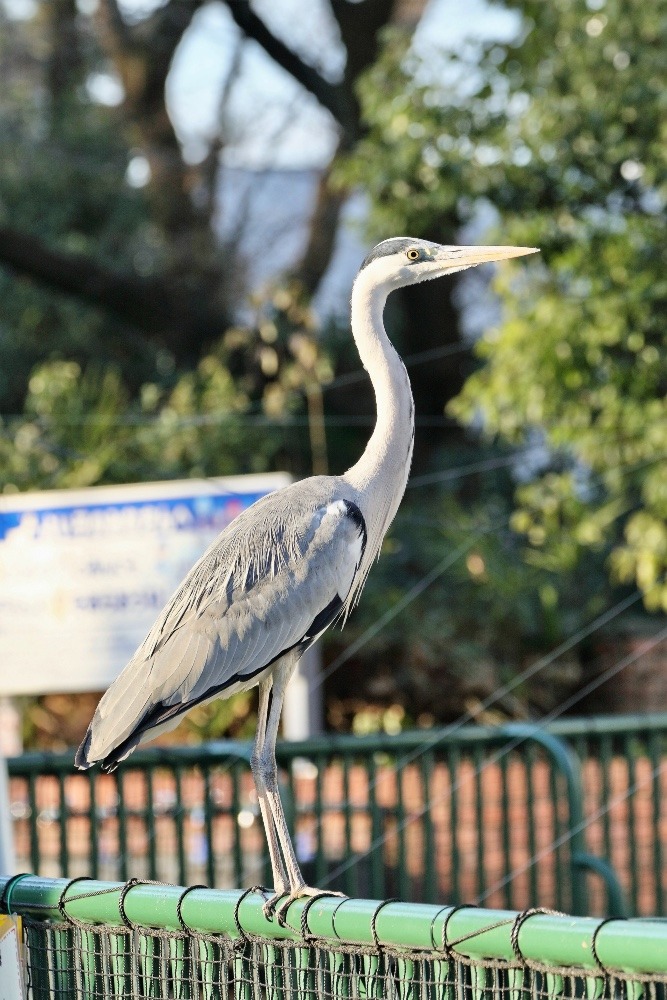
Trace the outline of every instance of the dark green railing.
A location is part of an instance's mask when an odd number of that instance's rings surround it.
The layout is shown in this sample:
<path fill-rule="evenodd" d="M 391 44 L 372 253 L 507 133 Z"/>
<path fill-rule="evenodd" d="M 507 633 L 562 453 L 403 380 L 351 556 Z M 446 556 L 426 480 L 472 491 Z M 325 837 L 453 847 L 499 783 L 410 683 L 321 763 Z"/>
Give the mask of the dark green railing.
<path fill-rule="evenodd" d="M 621 913 L 624 905 L 610 862 L 619 873 L 633 913 L 664 913 L 664 822 L 660 810 L 667 716 L 638 720 L 569 720 L 544 729 L 526 725 L 403 733 L 396 736 L 332 737 L 279 745 L 278 756 L 284 780 L 284 795 L 304 873 L 311 884 L 328 885 L 353 895 L 390 896 L 422 901 L 480 901 L 497 906 L 547 905 L 576 912 Z M 41 874 L 124 879 L 131 875 L 187 884 L 201 881 L 223 888 L 268 881 L 268 860 L 250 772 L 248 744 L 222 742 L 203 746 L 139 750 L 112 776 L 74 773 L 71 754 L 28 754 L 9 761 L 18 863 Z M 583 877 L 588 870 L 601 878 Z"/>
<path fill-rule="evenodd" d="M 294 901 L 288 909 L 284 925 L 264 913 L 262 894 L 173 886 L 51 880 L 25 876 L 9 883 L 0 876 L 0 911 L 21 916 L 29 1000 L 112 1000 L 130 997 L 172 997 L 176 1000 L 335 1000 L 352 997 L 391 1000 L 555 1000 L 587 997 L 593 1000 L 665 1000 L 667 983 L 667 923 L 656 920 L 603 921 L 548 912 L 499 910 L 333 898 Z"/>

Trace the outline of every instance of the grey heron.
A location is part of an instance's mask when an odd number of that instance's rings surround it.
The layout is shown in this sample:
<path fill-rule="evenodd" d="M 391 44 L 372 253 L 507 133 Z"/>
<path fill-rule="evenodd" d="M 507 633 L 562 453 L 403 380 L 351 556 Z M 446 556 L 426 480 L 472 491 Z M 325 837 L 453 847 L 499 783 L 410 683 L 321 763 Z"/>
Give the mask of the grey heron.
<path fill-rule="evenodd" d="M 319 476 L 300 481 L 260 499 L 225 528 L 183 581 L 126 667 L 102 697 L 75 760 L 82 770 L 99 761 L 104 771 L 111 771 L 139 745 L 176 726 L 184 713 L 196 705 L 259 686 L 257 729 L 251 763 L 271 860 L 275 894 L 271 906 L 282 896 L 281 911 L 294 899 L 320 891 L 305 885 L 290 837 L 279 795 L 275 750 L 285 689 L 301 655 L 328 627 L 354 607 L 404 493 L 412 460 L 415 411 L 407 372 L 382 325 L 386 299 L 392 290 L 489 262 L 536 252 L 533 248 L 444 246 L 423 240 L 401 237 L 382 241 L 366 257 L 353 284 L 351 303 L 352 332 L 363 366 L 368 371 L 375 393 L 377 416 L 373 433 L 359 461 L 341 476 Z"/>

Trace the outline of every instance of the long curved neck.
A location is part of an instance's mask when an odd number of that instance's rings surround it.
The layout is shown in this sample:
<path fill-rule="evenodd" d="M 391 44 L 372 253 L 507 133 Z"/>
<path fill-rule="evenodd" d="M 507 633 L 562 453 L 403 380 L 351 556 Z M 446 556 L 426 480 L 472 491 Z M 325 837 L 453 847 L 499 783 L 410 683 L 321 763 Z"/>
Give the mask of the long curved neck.
<path fill-rule="evenodd" d="M 364 367 L 369 373 L 375 394 L 377 415 L 374 431 L 359 461 L 342 476 L 358 491 L 369 536 L 369 567 L 395 514 L 405 489 L 411 465 L 414 437 L 414 405 L 407 371 L 387 336 L 383 325 L 383 314 L 388 290 L 373 286 L 362 270 L 355 281 L 352 292 L 352 332 Z"/>

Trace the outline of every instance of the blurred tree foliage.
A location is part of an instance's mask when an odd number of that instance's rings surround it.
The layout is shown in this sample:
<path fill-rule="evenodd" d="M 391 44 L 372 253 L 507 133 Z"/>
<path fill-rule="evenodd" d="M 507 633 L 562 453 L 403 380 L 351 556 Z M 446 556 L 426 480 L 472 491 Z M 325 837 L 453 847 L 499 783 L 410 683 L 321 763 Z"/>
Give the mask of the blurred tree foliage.
<path fill-rule="evenodd" d="M 503 324 L 479 343 L 482 364 L 444 418 L 442 410 L 472 370 L 451 281 L 434 282 L 392 298 L 387 323 L 402 354 L 425 352 L 426 362 L 409 364 L 418 413 L 416 462 L 421 470 L 452 469 L 451 483 L 410 491 L 344 639 L 365 641 L 349 665 L 329 680 L 330 723 L 338 727 L 406 724 L 473 711 L 500 682 L 608 605 L 611 590 L 601 567 L 611 551 L 617 578 L 638 581 L 654 604 L 667 557 L 664 388 L 664 249 L 658 235 L 664 196 L 660 175 L 659 5 L 616 0 L 505 0 L 521 24 L 516 41 L 417 59 L 403 34 L 389 32 L 382 57 L 354 88 L 377 54 L 379 30 L 411 5 L 394 0 L 331 1 L 331 11 L 347 53 L 342 79 L 333 83 L 276 36 L 246 0 L 226 4 L 245 40 L 258 44 L 333 115 L 339 130 L 337 190 L 324 170 L 304 254 L 282 287 L 268 292 L 245 327 L 234 321 L 235 308 L 246 293 L 234 244 L 220 246 L 213 237 L 218 159 L 226 139 L 224 112 L 201 163 L 186 164 L 165 103 L 165 84 L 178 48 L 203 0 L 163 0 L 133 20 L 117 0 L 41 0 L 35 17 L 15 23 L 0 10 L 0 120 L 6 140 L 0 178 L 0 488 L 10 491 L 284 468 L 298 475 L 341 468 L 358 454 L 372 422 L 369 388 L 356 380 L 348 330 L 322 337 L 308 305 L 329 263 L 347 190 L 358 184 L 370 192 L 373 236 L 405 231 L 450 243 L 492 205 L 497 214 L 496 242 L 540 245 L 541 259 L 508 266 L 496 284 L 504 306 Z M 498 706 L 502 715 L 549 709 L 577 682 L 578 665 L 561 661 L 546 683 L 525 686 Z M 198 737 L 243 728 L 251 704 L 247 697 L 198 709 L 188 726 Z M 107 107 L 91 96 L 98 75 L 117 80 L 120 104 Z M 133 189 L 126 170 L 137 156 L 148 170 L 146 186 Z M 453 416 L 498 438 L 492 445 L 462 434 Z M 415 586 L 415 598 L 377 633 L 372 630 Z M 521 481 L 512 532 L 506 531 L 517 477 Z M 470 472 L 472 460 L 489 461 L 493 474 Z M 360 426 L 324 431 L 327 417 Z M 369 698 L 384 706 L 376 719 L 366 710 Z M 343 651 L 334 632 L 328 653 Z"/>
<path fill-rule="evenodd" d="M 328 466 L 322 388 L 331 373 L 307 303 L 329 265 L 344 196 L 328 187 L 326 169 L 319 186 L 312 227 L 291 279 L 256 306 L 256 322 L 243 328 L 234 325 L 234 313 L 248 291 L 234 242 L 222 245 L 217 230 L 219 163 L 229 124 L 226 105 L 241 59 L 232 59 L 229 78 L 220 82 L 220 114 L 199 163 L 186 161 L 166 104 L 166 82 L 183 38 L 207 0 L 165 0 L 130 8 L 118 1 L 38 0 L 34 5 L 0 5 L 0 123 L 4 152 L 0 170 L 0 489 L 5 492 L 284 468 L 298 476 Z M 359 105 L 353 88 L 357 75 L 375 59 L 379 29 L 395 14 L 396 0 L 332 5 L 331 22 L 348 54 L 340 79 L 333 82 L 281 40 L 245 0 L 226 5 L 238 29 L 238 49 L 256 43 L 334 117 L 342 148 L 351 149 L 359 135 Z M 233 704 L 202 708 L 192 717 L 190 729 L 199 735 L 242 726 L 251 702 L 246 696 Z M 48 713 L 36 711 L 31 739 L 53 739 L 66 706 L 57 697 Z"/>
<path fill-rule="evenodd" d="M 527 563 L 557 573 L 585 566 L 586 552 L 605 555 L 615 579 L 640 586 L 648 608 L 667 608 L 667 403 L 667 356 L 666 347 L 667 255 L 664 238 L 666 134 L 662 61 L 666 11 L 664 3 L 622 0 L 508 0 L 502 5 L 520 15 L 516 41 L 419 59 L 394 32 L 389 38 L 382 58 L 366 76 L 361 90 L 369 134 L 343 170 L 345 182 L 363 181 L 371 193 L 374 231 L 433 232 L 433 218 L 473 224 L 484 202 L 494 207 L 497 222 L 484 241 L 540 247 L 541 256 L 501 269 L 494 286 L 503 306 L 503 321 L 478 341 L 477 354 L 483 362 L 447 410 L 464 422 L 520 447 L 531 471 L 517 491 L 513 527 L 528 539 Z"/>
<path fill-rule="evenodd" d="M 11 490 L 280 468 L 299 476 L 328 467 L 321 385 L 331 371 L 307 303 L 329 265 L 343 197 L 322 179 L 304 252 L 282 289 L 273 289 L 256 306 L 255 320 L 241 329 L 233 321 L 248 292 L 235 242 L 222 244 L 217 233 L 219 159 L 230 129 L 226 105 L 240 62 L 233 58 L 228 79 L 219 81 L 220 113 L 200 163 L 187 163 L 166 105 L 166 83 L 181 43 L 206 0 L 168 0 L 140 5 L 134 13 L 116 0 L 85 4 L 74 0 L 42 0 L 15 16 L 0 2 L 0 116 L 5 152 L 0 168 L 0 424 L 0 489 Z M 330 18 L 349 54 L 341 79 L 333 83 L 281 41 L 245 0 L 227 6 L 239 32 L 239 50 L 251 40 L 332 113 L 344 149 L 352 148 L 361 130 L 354 80 L 375 58 L 379 29 L 393 17 L 398 0 L 333 5 Z M 132 181 L 137 163 L 145 175 Z"/>
<path fill-rule="evenodd" d="M 37 51 L 55 52 L 55 38 L 51 39 L 52 22 L 46 9 L 28 25 L 11 21 L 0 7 L 0 125 L 5 153 L 0 161 L 0 247 L 4 252 L 9 226 L 14 234 L 39 234 L 44 240 L 61 239 L 65 251 L 75 254 L 93 252 L 110 266 L 129 266 L 136 255 L 142 253 L 149 224 L 143 195 L 124 183 L 128 149 L 115 127 L 113 110 L 77 96 L 82 81 L 82 67 L 73 50 L 68 83 L 52 66 L 53 58 L 37 61 Z M 45 293 L 27 281 L 17 281 L 13 268 L 0 268 L 0 413 L 21 411 L 31 368 L 48 356 L 73 358 L 84 365 L 94 356 L 99 366 L 109 363 L 116 366 L 136 389 L 137 378 L 146 377 L 155 363 L 155 350 L 120 322 L 74 299 Z M 102 54 L 91 42 L 87 56 L 90 73 L 100 67 Z M 14 242 L 13 251 L 31 256 L 33 247 Z"/>
<path fill-rule="evenodd" d="M 525 564 L 517 535 L 509 529 L 512 480 L 506 469 L 478 478 L 465 497 L 458 482 L 446 487 L 410 487 L 384 545 L 382 556 L 369 578 L 361 604 L 347 624 L 342 641 L 334 630 L 327 641 L 343 662 L 327 681 L 329 720 L 333 727 L 361 731 L 392 726 L 392 712 L 400 708 L 402 726 L 453 720 L 466 713 L 488 725 L 508 718 L 538 716 L 556 708 L 578 685 L 583 674 L 579 650 L 559 658 L 519 685 L 511 683 L 518 673 L 606 608 L 609 595 L 601 581 L 599 559 L 588 560 L 575 576 Z M 381 706 L 381 713 L 369 709 L 369 705 Z M 489 462 L 498 455 L 488 450 Z M 505 695 L 499 690 L 509 682 Z"/>
<path fill-rule="evenodd" d="M 280 427 L 267 427 L 260 413 L 255 423 L 248 413 L 248 400 L 233 381 L 219 352 L 205 356 L 193 371 L 181 375 L 170 390 L 153 383 L 143 384 L 138 400 L 130 401 L 117 369 L 89 366 L 84 372 L 76 361 L 52 361 L 36 367 L 30 379 L 23 416 L 9 423 L 7 436 L 0 439 L 0 453 L 6 493 L 31 488 L 74 488 L 106 483 L 121 483 L 146 480 L 224 475 L 263 471 L 271 465 L 280 446 Z"/>

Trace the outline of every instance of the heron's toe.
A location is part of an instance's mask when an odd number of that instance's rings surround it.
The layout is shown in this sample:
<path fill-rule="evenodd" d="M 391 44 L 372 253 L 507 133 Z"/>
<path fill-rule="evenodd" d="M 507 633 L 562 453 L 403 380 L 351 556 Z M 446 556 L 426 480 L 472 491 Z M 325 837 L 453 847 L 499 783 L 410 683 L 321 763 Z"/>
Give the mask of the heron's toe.
<path fill-rule="evenodd" d="M 285 896 L 285 890 L 276 891 L 264 903 L 262 908 L 264 916 L 267 920 L 273 920 L 277 905 Z"/>

